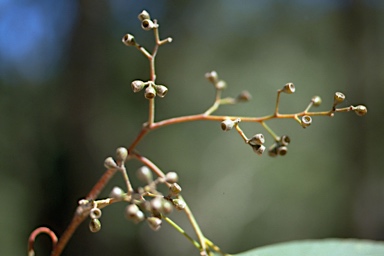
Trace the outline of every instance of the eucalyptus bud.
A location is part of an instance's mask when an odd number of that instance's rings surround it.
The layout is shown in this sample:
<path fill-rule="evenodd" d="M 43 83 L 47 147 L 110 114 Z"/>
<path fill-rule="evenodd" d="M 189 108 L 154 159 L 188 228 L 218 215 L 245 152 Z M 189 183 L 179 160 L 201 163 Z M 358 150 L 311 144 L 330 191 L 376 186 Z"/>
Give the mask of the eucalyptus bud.
<path fill-rule="evenodd" d="M 366 106 L 362 105 L 357 105 L 359 106 L 356 106 L 354 110 L 357 115 L 360 116 L 365 116 L 363 115 L 367 114 L 367 110 Z"/>
<path fill-rule="evenodd" d="M 247 143 L 253 146 L 258 145 L 264 144 L 265 140 L 264 135 L 260 133 L 261 134 L 257 134 L 252 137 L 252 138 L 247 141 Z"/>
<path fill-rule="evenodd" d="M 177 210 L 184 210 L 186 206 L 186 203 L 181 199 L 173 199 L 172 202 Z"/>
<path fill-rule="evenodd" d="M 216 71 L 212 71 L 207 73 L 206 72 L 205 76 L 208 81 L 214 84 L 217 83 L 218 79 L 218 75 Z"/>
<path fill-rule="evenodd" d="M 142 82 L 144 81 L 138 80 L 134 80 L 131 84 L 132 89 L 134 93 L 136 93 L 140 91 L 145 87 L 146 83 Z"/>
<path fill-rule="evenodd" d="M 148 223 L 151 228 L 155 231 L 159 230 L 161 226 L 162 222 L 163 221 L 159 218 L 155 217 L 148 217 L 147 220 Z"/>
<path fill-rule="evenodd" d="M 252 148 L 254 152 L 258 155 L 262 155 L 265 150 L 265 146 L 264 145 L 260 145 L 259 144 L 255 145 L 252 145 Z"/>
<path fill-rule="evenodd" d="M 158 96 L 162 98 L 167 94 L 168 90 L 168 88 L 166 86 L 162 85 L 155 85 L 155 89 L 157 93 Z"/>
<path fill-rule="evenodd" d="M 345 96 L 344 94 L 340 92 L 336 92 L 334 95 L 334 105 L 340 104 L 341 103 L 345 100 Z"/>
<path fill-rule="evenodd" d="M 178 174 L 175 172 L 169 172 L 167 173 L 166 173 L 165 177 L 165 181 L 171 183 L 176 183 L 178 180 Z"/>
<path fill-rule="evenodd" d="M 126 46 L 136 46 L 136 42 L 134 36 L 130 34 L 127 34 L 123 36 L 122 41 Z"/>
<path fill-rule="evenodd" d="M 172 196 L 176 196 L 180 194 L 179 193 L 183 190 L 182 189 L 179 184 L 175 183 L 173 183 L 169 188 L 170 192 Z"/>
<path fill-rule="evenodd" d="M 276 149 L 278 150 L 276 150 L 278 155 L 283 156 L 287 154 L 287 150 L 289 149 L 285 146 L 281 146 Z"/>
<path fill-rule="evenodd" d="M 309 116 L 307 115 L 303 115 L 305 116 L 302 116 L 301 121 L 301 126 L 304 128 L 309 127 L 307 126 L 311 125 L 312 121 L 312 118 Z"/>
<path fill-rule="evenodd" d="M 311 100 L 313 104 L 313 106 L 314 106 L 316 107 L 321 105 L 322 101 L 321 97 L 319 96 L 314 96 L 314 98 L 313 96 Z"/>
<path fill-rule="evenodd" d="M 150 99 L 154 98 L 156 95 L 156 91 L 154 87 L 150 85 L 145 89 L 144 97 L 145 95 L 145 98 Z"/>
<path fill-rule="evenodd" d="M 286 146 L 291 142 L 290 137 L 286 135 L 284 135 L 280 137 L 279 141 L 281 145 Z"/>
<path fill-rule="evenodd" d="M 143 29 L 149 31 L 147 30 L 151 30 L 155 28 L 156 26 L 153 22 L 153 21 L 149 19 L 146 19 L 142 20 L 142 21 L 141 25 Z"/>
<path fill-rule="evenodd" d="M 146 19 L 150 19 L 150 15 L 149 14 L 147 11 L 143 10 L 138 16 L 138 18 L 141 22 L 142 21 Z"/>
<path fill-rule="evenodd" d="M 100 209 L 96 207 L 95 207 L 91 209 L 89 215 L 91 219 L 99 219 L 101 217 L 102 213 Z"/>
<path fill-rule="evenodd" d="M 246 102 L 251 100 L 252 99 L 252 95 L 247 91 L 242 91 L 236 98 L 237 101 L 240 102 Z"/>
<path fill-rule="evenodd" d="M 215 88 L 218 90 L 222 90 L 226 88 L 226 86 L 227 86 L 225 81 L 221 80 L 219 80 L 219 82 L 218 80 L 216 84 L 215 82 Z"/>
<path fill-rule="evenodd" d="M 109 158 L 106 158 L 104 162 L 104 166 L 108 169 L 117 169 L 118 167 L 116 163 L 113 159 L 112 157 L 107 157 Z"/>
<path fill-rule="evenodd" d="M 117 161 L 125 162 L 128 155 L 128 152 L 126 148 L 124 147 L 119 147 L 118 149 L 117 147 L 116 153 L 116 157 Z"/>
<path fill-rule="evenodd" d="M 101 221 L 100 223 L 99 219 L 91 219 L 90 223 L 89 224 L 89 228 L 91 232 L 95 233 L 99 231 L 100 231 L 101 227 Z"/>
<path fill-rule="evenodd" d="M 282 90 L 282 92 L 289 94 L 291 94 L 295 92 L 295 87 L 293 83 L 288 83 L 286 84 L 285 84 Z"/>
<path fill-rule="evenodd" d="M 123 199 L 124 195 L 124 192 L 120 187 L 116 186 L 114 186 L 109 195 L 109 197 L 114 199 L 119 200 Z"/>
<path fill-rule="evenodd" d="M 139 180 L 147 184 L 151 183 L 153 181 L 153 177 L 152 172 L 147 166 L 142 166 L 137 170 L 136 174 Z"/>

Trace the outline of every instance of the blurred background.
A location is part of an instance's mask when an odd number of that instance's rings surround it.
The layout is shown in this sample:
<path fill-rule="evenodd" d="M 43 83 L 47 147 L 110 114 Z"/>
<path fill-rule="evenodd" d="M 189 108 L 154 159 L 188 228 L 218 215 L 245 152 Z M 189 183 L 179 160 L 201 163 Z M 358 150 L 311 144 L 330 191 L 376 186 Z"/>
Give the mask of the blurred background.
<path fill-rule="evenodd" d="M 332 104 L 334 91 L 346 93 L 346 105 L 365 103 L 370 111 L 363 119 L 352 113 L 336 114 L 334 118 L 316 116 L 311 127 L 304 130 L 293 120 L 276 120 L 268 123 L 278 135 L 290 135 L 292 142 L 285 157 L 271 158 L 266 155 L 259 157 L 243 142 L 236 132 L 222 132 L 218 122 L 199 122 L 180 124 L 159 129 L 145 137 L 137 149 L 165 171 L 175 170 L 179 173 L 183 194 L 206 236 L 227 252 L 234 253 L 269 244 L 300 239 L 316 239 L 332 237 L 384 240 L 384 165 L 381 146 L 384 126 L 382 97 L 384 89 L 384 2 L 379 0 L 334 0 L 186 1 L 166 0 L 148 1 L 116 0 L 112 1 L 68 0 L 0 0 L 0 202 L 0 255 L 25 255 L 29 233 L 40 225 L 49 226 L 60 236 L 70 221 L 79 199 L 83 198 L 104 172 L 103 161 L 120 146 L 129 146 L 146 120 L 148 107 L 142 93 L 134 94 L 129 86 L 132 80 L 149 78 L 148 60 L 139 52 L 120 43 L 124 34 L 132 32 L 138 42 L 149 49 L 153 47 L 152 33 L 141 30 L 137 15 L 144 9 L 159 21 L 161 38 L 173 36 L 173 43 L 161 47 L 157 59 L 157 82 L 169 86 L 167 98 L 157 100 L 156 120 L 203 112 L 213 103 L 214 90 L 204 77 L 205 72 L 216 70 L 229 85 L 223 96 L 235 96 L 244 89 L 254 95 L 250 103 L 221 107 L 217 113 L 224 115 L 259 116 L 272 113 L 277 90 L 289 81 L 296 84 L 296 94 L 282 95 L 280 112 L 290 113 L 304 110 L 313 95 L 321 95 L 324 104 L 318 110 L 328 110 Z M 197 255 L 197 250 L 181 235 L 166 224 L 157 232 L 153 232 L 145 222 L 137 226 L 124 218 L 125 203 L 107 207 L 103 212 L 101 232 L 92 234 L 86 222 L 80 226 L 62 255 Z M 46 235 L 37 238 L 36 250 L 37 256 L 48 255 L 52 245 Z M 263 131 L 270 146 L 272 139 L 259 124 L 245 124 L 241 126 L 249 137 Z M 170 216 L 191 234 L 191 229 L 183 214 L 175 212 Z M 117 174 L 100 197 L 106 197 L 113 186 L 123 186 L 122 177 Z M 133 176 L 139 164 L 133 161 L 127 164 L 129 174 Z"/>

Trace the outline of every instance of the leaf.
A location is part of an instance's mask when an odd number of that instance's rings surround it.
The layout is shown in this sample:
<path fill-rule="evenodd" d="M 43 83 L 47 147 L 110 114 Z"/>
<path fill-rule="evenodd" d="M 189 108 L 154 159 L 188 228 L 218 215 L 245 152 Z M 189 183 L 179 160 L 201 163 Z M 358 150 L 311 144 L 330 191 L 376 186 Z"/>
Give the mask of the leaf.
<path fill-rule="evenodd" d="M 265 246 L 245 252 L 232 255 L 235 256 L 384 256 L 384 243 L 375 241 L 351 239 L 326 239 L 324 240 L 313 240 L 295 241 L 273 245 Z"/>

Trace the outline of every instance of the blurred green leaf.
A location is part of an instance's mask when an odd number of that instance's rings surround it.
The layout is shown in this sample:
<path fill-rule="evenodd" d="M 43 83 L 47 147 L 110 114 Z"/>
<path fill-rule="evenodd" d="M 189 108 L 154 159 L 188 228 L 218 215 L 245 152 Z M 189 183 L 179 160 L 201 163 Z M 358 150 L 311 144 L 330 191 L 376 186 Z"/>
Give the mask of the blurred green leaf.
<path fill-rule="evenodd" d="M 345 239 L 328 239 L 324 240 L 314 240 L 296 241 L 262 247 L 234 255 L 241 256 L 379 256 L 384 255 L 384 243 L 380 242 L 363 240 Z"/>

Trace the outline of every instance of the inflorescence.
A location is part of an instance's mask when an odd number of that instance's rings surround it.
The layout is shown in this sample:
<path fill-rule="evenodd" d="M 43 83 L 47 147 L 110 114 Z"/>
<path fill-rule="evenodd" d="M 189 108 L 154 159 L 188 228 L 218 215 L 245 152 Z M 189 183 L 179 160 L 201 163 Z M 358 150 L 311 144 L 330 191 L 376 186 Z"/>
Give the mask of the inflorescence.
<path fill-rule="evenodd" d="M 279 107 L 281 94 L 293 94 L 296 90 L 294 83 L 287 83 L 281 89 L 277 90 L 275 109 L 271 115 L 260 117 L 222 116 L 212 114 L 222 105 L 249 102 L 252 98 L 250 93 L 246 91 L 241 92 L 238 96 L 222 98 L 222 92 L 227 86 L 226 82 L 220 79 L 216 71 L 212 71 L 205 74 L 206 79 L 215 87 L 215 100 L 211 107 L 201 114 L 177 117 L 155 122 L 155 96 L 162 98 L 168 93 L 168 87 L 156 84 L 155 59 L 160 46 L 172 42 L 172 38 L 160 39 L 158 20 L 152 20 L 148 12 L 142 11 L 138 17 L 144 30 L 154 32 L 155 43 L 154 50 L 150 52 L 139 44 L 133 35 L 127 33 L 121 40 L 127 46 L 135 47 L 150 61 L 150 78 L 146 81 L 136 79 L 130 84 L 134 93 L 144 91 L 144 96 L 149 102 L 148 122 L 145 123 L 141 131 L 129 148 L 119 147 L 116 151 L 115 157 L 107 157 L 103 163 L 107 170 L 85 198 L 79 201 L 75 215 L 66 231 L 58 241 L 54 233 L 45 227 L 38 228 L 31 235 L 29 241 L 29 255 L 34 255 L 33 246 L 35 237 L 40 233 L 48 233 L 51 237 L 53 244 L 53 250 L 51 255 L 59 255 L 79 224 L 89 217 L 90 218 L 89 227 L 90 231 L 97 232 L 101 229 L 102 208 L 117 202 L 126 202 L 125 217 L 135 223 L 146 221 L 152 230 L 157 230 L 161 227 L 163 220 L 167 222 L 194 244 L 200 251 L 200 255 L 211 255 L 211 251 L 215 251 L 223 255 L 227 255 L 203 235 L 191 211 L 181 195 L 182 188 L 178 183 L 179 178 L 177 173 L 173 171 L 163 173 L 153 162 L 136 152 L 135 148 L 147 133 L 161 127 L 178 123 L 204 120 L 220 122 L 220 126 L 223 131 L 236 130 L 246 144 L 258 155 L 262 155 L 266 149 L 265 143 L 266 139 L 260 131 L 249 137 L 244 133 L 240 126 L 244 122 L 258 123 L 273 137 L 273 143 L 267 148 L 268 156 L 286 156 L 291 139 L 287 134 L 279 136 L 265 123 L 270 119 L 294 119 L 302 128 L 307 128 L 312 124 L 314 116 L 333 116 L 338 112 L 346 112 L 353 111 L 360 116 L 367 114 L 367 108 L 363 105 L 344 107 L 338 107 L 346 98 L 344 94 L 336 91 L 330 110 L 326 111 L 311 112 L 311 107 L 319 107 L 323 100 L 318 96 L 312 97 L 308 105 L 303 111 L 291 114 L 280 114 Z M 174 208 L 186 214 L 196 234 L 198 241 L 196 241 L 171 220 L 167 216 Z M 98 195 L 113 175 L 117 172 L 121 173 L 126 185 L 126 190 L 115 186 L 110 193 L 108 199 L 95 200 Z M 136 171 L 137 178 L 144 185 L 133 188 L 126 170 L 126 162 L 132 159 L 138 160 L 144 165 Z M 160 185 L 168 187 L 168 193 L 164 194 L 157 189 Z"/>

